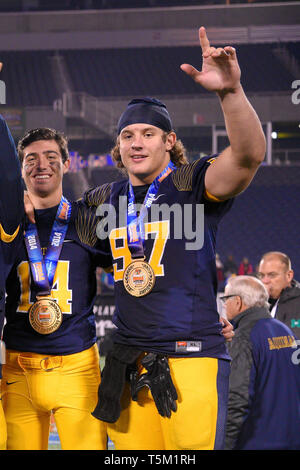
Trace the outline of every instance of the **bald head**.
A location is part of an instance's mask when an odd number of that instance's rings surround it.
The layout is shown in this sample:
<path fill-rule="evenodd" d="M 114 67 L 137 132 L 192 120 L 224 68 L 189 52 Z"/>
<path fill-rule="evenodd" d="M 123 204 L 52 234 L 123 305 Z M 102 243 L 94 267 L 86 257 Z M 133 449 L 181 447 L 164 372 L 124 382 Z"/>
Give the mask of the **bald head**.
<path fill-rule="evenodd" d="M 269 252 L 264 254 L 259 264 L 258 272 L 258 276 L 262 281 L 268 291 L 270 298 L 277 299 L 280 297 L 282 291 L 286 288 L 291 286 L 291 282 L 293 278 L 294 274 L 293 270 L 291 268 L 291 262 L 289 257 L 285 254 L 281 252 L 273 251 L 275 252 Z"/>
<path fill-rule="evenodd" d="M 260 263 L 263 261 L 278 261 L 283 264 L 286 268 L 286 270 L 291 270 L 291 261 L 289 257 L 284 253 L 277 251 L 271 251 L 273 252 L 268 252 L 263 255 L 261 259 Z"/>

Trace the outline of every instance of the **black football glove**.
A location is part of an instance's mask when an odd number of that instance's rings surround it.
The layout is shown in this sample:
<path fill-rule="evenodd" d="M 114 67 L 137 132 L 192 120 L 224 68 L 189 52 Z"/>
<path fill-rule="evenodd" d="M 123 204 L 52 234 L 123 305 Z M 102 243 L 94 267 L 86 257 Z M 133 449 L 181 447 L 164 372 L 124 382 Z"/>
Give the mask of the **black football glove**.
<path fill-rule="evenodd" d="M 133 401 L 137 401 L 138 397 L 138 392 L 145 386 L 150 389 L 158 411 L 161 416 L 166 417 L 164 416 L 171 417 L 171 411 L 176 412 L 177 408 L 176 400 L 178 398 L 176 390 L 172 381 L 167 357 L 150 353 L 145 356 L 141 362 L 148 372 L 138 376 L 135 372 L 131 376 L 131 392 Z"/>

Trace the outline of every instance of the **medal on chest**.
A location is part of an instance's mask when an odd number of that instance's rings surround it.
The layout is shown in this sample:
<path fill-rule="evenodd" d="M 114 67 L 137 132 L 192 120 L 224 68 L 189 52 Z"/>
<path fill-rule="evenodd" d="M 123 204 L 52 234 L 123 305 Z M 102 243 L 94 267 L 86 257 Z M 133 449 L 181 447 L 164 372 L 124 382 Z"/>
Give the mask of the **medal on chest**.
<path fill-rule="evenodd" d="M 123 283 L 126 290 L 129 294 L 133 296 L 140 297 L 146 295 L 151 292 L 155 284 L 155 274 L 150 264 L 142 259 L 135 259 L 127 266 L 124 272 L 123 279 Z"/>
<path fill-rule="evenodd" d="M 65 236 L 67 231 L 71 213 L 71 204 L 62 196 L 51 232 L 49 244 L 44 257 L 40 244 L 36 225 L 31 223 L 27 226 L 24 236 L 33 282 L 37 289 L 36 302 L 28 309 L 29 320 L 31 327 L 37 332 L 41 334 L 50 334 L 56 331 L 61 325 L 63 318 L 62 311 L 57 302 L 51 296 L 51 290 L 57 265 Z"/>
<path fill-rule="evenodd" d="M 153 182 L 149 187 L 139 214 L 137 214 L 133 189 L 129 181 L 129 188 L 127 214 L 127 241 L 131 256 L 131 263 L 125 268 L 123 276 L 123 284 L 126 291 L 131 295 L 137 297 L 141 297 L 150 293 L 155 285 L 156 280 L 154 270 L 146 260 L 144 253 L 145 232 L 144 231 L 144 219 L 148 210 L 151 206 L 158 192 L 161 181 L 175 169 L 175 166 L 171 161 L 167 166 Z"/>
<path fill-rule="evenodd" d="M 50 297 L 45 296 L 41 297 L 37 296 L 37 300 L 30 308 L 28 312 L 29 314 L 29 320 L 31 325 L 34 330 L 41 334 L 48 334 L 52 333 L 57 330 L 60 326 L 62 322 L 63 317 L 62 312 L 58 304 L 55 300 Z"/>

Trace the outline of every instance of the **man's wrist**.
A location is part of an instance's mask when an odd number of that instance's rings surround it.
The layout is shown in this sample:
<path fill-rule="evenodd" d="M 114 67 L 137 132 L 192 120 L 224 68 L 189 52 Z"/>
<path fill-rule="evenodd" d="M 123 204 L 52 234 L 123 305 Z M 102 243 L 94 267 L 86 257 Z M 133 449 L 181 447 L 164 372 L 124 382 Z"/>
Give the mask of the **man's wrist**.
<path fill-rule="evenodd" d="M 227 96 L 230 96 L 242 94 L 244 93 L 241 83 L 240 83 L 235 86 L 235 87 L 223 89 L 216 92 L 217 95 L 222 102 Z"/>

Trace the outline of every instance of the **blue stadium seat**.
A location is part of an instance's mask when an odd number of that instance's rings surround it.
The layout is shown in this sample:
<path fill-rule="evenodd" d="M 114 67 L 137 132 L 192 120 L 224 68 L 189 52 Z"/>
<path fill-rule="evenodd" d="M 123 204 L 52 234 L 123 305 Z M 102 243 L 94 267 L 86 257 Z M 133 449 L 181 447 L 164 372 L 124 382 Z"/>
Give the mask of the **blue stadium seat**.
<path fill-rule="evenodd" d="M 181 63 L 186 62 L 190 63 L 197 67 L 201 67 L 201 61 L 198 47 L 162 47 L 155 48 L 106 49 L 100 50 L 65 50 L 60 52 L 65 58 L 75 91 L 88 93 L 93 96 L 104 97 L 115 97 L 149 95 L 155 96 L 186 95 L 208 93 L 204 89 L 198 86 L 180 70 Z M 7 104 L 12 105 L 24 106 L 51 105 L 55 99 L 59 98 L 51 68 L 49 58 L 56 52 L 52 51 L 23 51 L 11 52 L 6 51 L 1 54 L 1 61 L 5 64 L 1 77 L 7 84 Z M 252 45 L 237 45 L 238 56 L 242 71 L 242 82 L 246 92 L 267 92 L 290 91 L 291 83 L 295 78 L 281 63 L 273 52 L 277 44 L 268 44 Z M 290 43 L 289 46 L 299 58 L 300 43 Z"/>
<path fill-rule="evenodd" d="M 217 251 L 220 255 L 221 259 L 225 260 L 228 254 L 233 254 L 235 259 L 241 261 L 245 255 L 255 268 L 262 254 L 268 251 L 281 251 L 287 253 L 291 258 L 296 278 L 300 279 L 300 259 L 299 240 L 300 218 L 300 190 L 299 186 L 300 176 L 300 167 L 270 167 L 262 166 L 259 170 L 252 183 L 246 191 L 237 197 L 230 212 L 224 218 L 219 228 Z"/>

